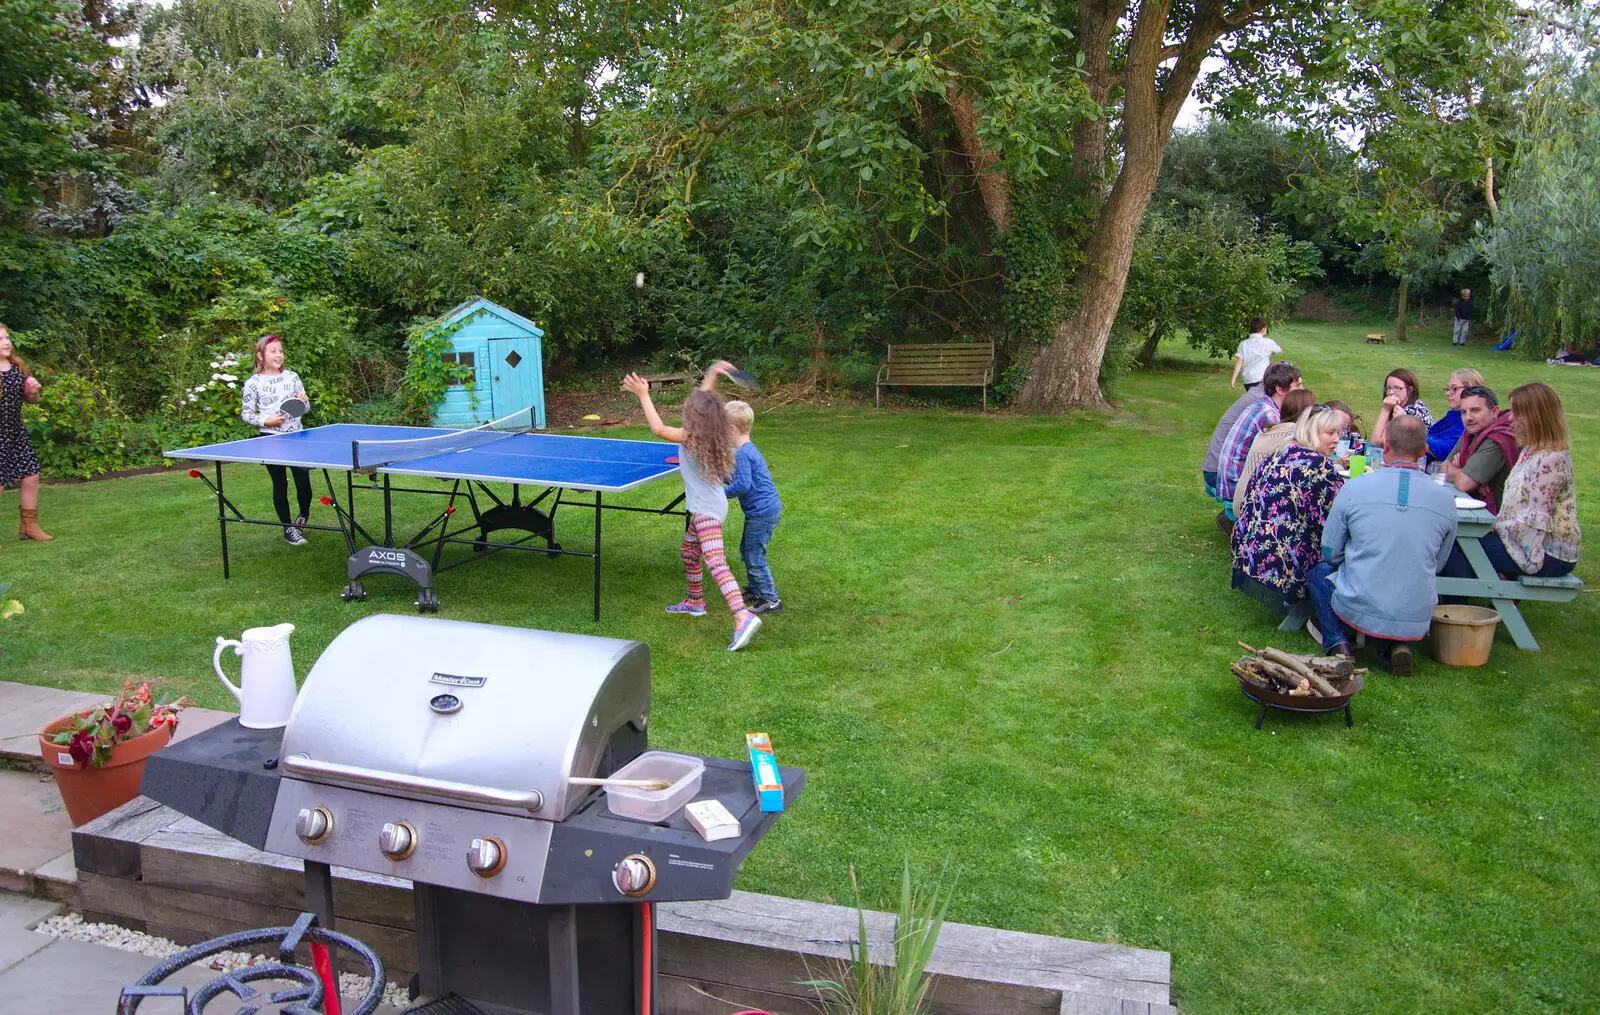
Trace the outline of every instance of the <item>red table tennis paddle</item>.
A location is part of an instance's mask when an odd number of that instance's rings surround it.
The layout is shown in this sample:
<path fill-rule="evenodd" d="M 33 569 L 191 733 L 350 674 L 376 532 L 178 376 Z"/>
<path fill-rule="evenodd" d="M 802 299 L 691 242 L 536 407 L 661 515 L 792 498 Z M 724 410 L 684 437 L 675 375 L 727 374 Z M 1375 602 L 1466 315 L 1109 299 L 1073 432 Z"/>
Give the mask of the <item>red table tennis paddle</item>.
<path fill-rule="evenodd" d="M 672 465 L 680 464 L 680 458 L 677 456 L 672 456 L 665 459 L 665 464 L 674 464 Z"/>

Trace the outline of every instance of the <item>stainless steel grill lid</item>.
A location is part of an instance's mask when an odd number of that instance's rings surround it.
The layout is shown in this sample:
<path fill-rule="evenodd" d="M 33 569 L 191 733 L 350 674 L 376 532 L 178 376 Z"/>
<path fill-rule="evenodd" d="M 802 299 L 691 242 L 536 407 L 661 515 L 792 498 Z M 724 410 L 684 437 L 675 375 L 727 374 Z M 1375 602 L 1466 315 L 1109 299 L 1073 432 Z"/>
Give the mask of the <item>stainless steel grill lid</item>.
<path fill-rule="evenodd" d="M 594 776 L 609 740 L 626 723 L 643 730 L 649 718 L 650 690 L 648 646 L 639 642 L 411 616 L 376 615 L 355 623 L 334 639 L 317 661 L 303 685 L 283 737 L 280 765 L 288 777 L 559 821 L 589 792 L 569 785 L 569 776 Z"/>

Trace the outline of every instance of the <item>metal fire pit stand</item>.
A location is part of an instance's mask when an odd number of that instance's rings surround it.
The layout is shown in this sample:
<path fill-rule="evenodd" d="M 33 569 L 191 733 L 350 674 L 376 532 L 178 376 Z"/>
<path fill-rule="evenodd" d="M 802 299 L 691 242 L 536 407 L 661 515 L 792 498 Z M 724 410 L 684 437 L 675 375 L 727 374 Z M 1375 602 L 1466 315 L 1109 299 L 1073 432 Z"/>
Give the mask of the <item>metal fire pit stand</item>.
<path fill-rule="evenodd" d="M 1288 706 L 1264 700 L 1244 689 L 1245 696 L 1261 706 L 1254 725 L 1257 730 L 1261 730 L 1268 710 L 1274 710 L 1294 713 L 1324 715 L 1344 712 L 1347 728 L 1353 727 L 1353 719 L 1348 698 L 1342 705 L 1331 708 L 1309 708 Z"/>
<path fill-rule="evenodd" d="M 341 1015 L 370 1015 L 382 1001 L 385 984 L 384 966 L 378 956 L 361 941 L 319 927 L 314 913 L 303 913 L 292 926 L 243 931 L 210 939 L 167 959 L 146 973 L 136 984 L 122 988 L 116 1015 L 134 1015 L 147 998 L 180 998 L 186 1015 L 201 1015 L 215 999 L 228 992 L 240 1000 L 239 1015 L 254 1015 L 263 1004 L 284 1004 L 287 1015 L 316 1015 L 337 1010 L 337 1002 L 329 1006 L 323 974 L 314 967 L 320 959 L 319 952 L 335 954 L 329 946 L 350 952 L 362 961 L 361 975 L 368 977 L 370 987 L 354 1006 L 343 1010 Z M 194 991 L 192 997 L 186 987 L 161 985 L 166 978 L 181 969 L 219 953 L 240 951 L 267 944 L 275 945 L 277 961 L 253 965 L 225 973 Z M 266 980 L 297 984 L 264 995 L 249 984 Z M 311 946 L 313 967 L 298 962 L 297 950 L 303 945 Z M 336 971 L 328 979 L 337 984 Z"/>

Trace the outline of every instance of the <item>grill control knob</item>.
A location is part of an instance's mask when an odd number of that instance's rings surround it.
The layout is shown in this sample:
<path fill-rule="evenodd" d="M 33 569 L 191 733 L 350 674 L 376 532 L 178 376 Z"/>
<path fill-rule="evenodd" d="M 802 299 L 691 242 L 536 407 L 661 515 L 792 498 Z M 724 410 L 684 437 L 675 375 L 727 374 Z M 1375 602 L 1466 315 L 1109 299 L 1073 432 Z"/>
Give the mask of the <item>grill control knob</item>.
<path fill-rule="evenodd" d="M 656 869 L 654 863 L 647 857 L 641 854 L 632 854 L 619 862 L 613 872 L 613 882 L 618 891 L 627 896 L 638 897 L 648 894 L 654 887 L 656 880 Z"/>
<path fill-rule="evenodd" d="M 384 823 L 380 832 L 379 841 L 380 850 L 384 856 L 393 861 L 400 861 L 408 858 L 415 850 L 417 843 L 416 829 L 406 821 Z"/>
<path fill-rule="evenodd" d="M 320 845 L 328 839 L 333 827 L 333 815 L 326 809 L 320 806 L 312 808 L 302 808 L 298 813 L 296 821 L 296 835 L 308 845 Z"/>
<path fill-rule="evenodd" d="M 470 870 L 478 877 L 487 879 L 495 876 L 503 870 L 507 857 L 506 848 L 503 842 L 497 838 L 486 837 L 473 839 L 467 855 L 467 863 Z"/>

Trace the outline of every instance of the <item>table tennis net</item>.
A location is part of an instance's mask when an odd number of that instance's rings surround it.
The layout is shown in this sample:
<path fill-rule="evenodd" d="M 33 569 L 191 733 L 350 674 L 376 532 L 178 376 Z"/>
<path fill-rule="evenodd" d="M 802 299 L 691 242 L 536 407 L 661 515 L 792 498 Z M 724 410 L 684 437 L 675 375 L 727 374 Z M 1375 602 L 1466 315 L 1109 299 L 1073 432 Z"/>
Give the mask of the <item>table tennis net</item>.
<path fill-rule="evenodd" d="M 352 442 L 352 466 L 356 469 L 370 469 L 445 453 L 478 448 L 533 429 L 533 409 L 528 408 L 470 429 L 423 437 L 383 440 L 359 440 Z"/>

